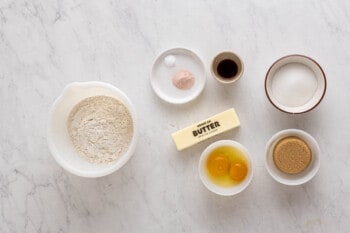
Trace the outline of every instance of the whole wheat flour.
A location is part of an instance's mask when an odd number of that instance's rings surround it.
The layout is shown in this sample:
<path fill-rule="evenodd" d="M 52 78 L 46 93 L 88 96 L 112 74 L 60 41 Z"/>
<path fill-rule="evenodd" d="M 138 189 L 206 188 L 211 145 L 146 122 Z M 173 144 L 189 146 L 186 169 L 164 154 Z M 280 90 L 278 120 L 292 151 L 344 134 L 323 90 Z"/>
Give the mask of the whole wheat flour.
<path fill-rule="evenodd" d="M 77 153 L 83 158 L 92 163 L 109 163 L 121 157 L 127 150 L 133 135 L 133 122 L 130 113 L 124 104 L 114 98 L 106 96 L 95 96 L 84 99 L 75 106 L 68 117 L 68 131 L 72 142 Z"/>

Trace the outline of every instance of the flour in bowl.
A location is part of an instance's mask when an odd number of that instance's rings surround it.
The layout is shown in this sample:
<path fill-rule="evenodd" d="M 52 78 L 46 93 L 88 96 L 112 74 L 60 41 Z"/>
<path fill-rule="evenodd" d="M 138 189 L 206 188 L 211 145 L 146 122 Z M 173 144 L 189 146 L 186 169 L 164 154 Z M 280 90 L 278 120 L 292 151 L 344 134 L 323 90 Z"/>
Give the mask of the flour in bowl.
<path fill-rule="evenodd" d="M 68 132 L 74 147 L 79 156 L 88 161 L 97 164 L 113 162 L 122 156 L 127 150 L 131 142 L 133 135 L 133 121 L 130 113 L 124 104 L 118 100 L 114 98 L 106 96 L 94 96 L 85 99 L 78 103 L 72 110 L 68 118 Z"/>

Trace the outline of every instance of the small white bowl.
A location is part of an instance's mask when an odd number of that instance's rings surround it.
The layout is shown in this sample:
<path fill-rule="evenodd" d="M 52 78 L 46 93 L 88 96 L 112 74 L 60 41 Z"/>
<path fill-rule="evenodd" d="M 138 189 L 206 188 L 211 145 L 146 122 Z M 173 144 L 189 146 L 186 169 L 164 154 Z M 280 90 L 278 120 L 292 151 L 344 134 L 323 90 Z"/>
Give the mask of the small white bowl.
<path fill-rule="evenodd" d="M 199 175 L 201 180 L 205 187 L 214 193 L 224 196 L 231 196 L 237 194 L 241 192 L 249 185 L 251 181 L 253 176 L 253 172 L 252 165 L 248 151 L 243 145 L 235 141 L 231 140 L 221 140 L 213 143 L 206 148 L 201 155 L 199 162 Z M 212 151 L 221 146 L 228 146 L 236 148 L 243 152 L 246 157 L 248 164 L 248 173 L 246 177 L 240 184 L 230 187 L 223 187 L 216 184 L 209 178 L 207 173 L 206 164 L 208 157 Z"/>
<path fill-rule="evenodd" d="M 137 131 L 136 112 L 129 98 L 121 91 L 117 88 L 107 83 L 99 82 L 84 82 L 80 83 L 76 82 L 67 85 L 60 96 L 55 101 L 49 113 L 48 132 L 47 138 L 50 151 L 58 164 L 71 173 L 83 177 L 101 177 L 109 174 L 119 169 L 129 160 L 133 153 L 136 145 Z M 77 154 L 70 139 L 67 128 L 67 120 L 70 113 L 74 106 L 84 99 L 90 97 L 100 95 L 109 96 L 119 100 L 126 106 L 130 113 L 133 121 L 133 137 L 128 149 L 127 152 L 114 162 L 107 164 L 95 164 L 87 162 Z"/>
<path fill-rule="evenodd" d="M 220 53 L 215 56 L 211 63 L 211 67 L 210 68 L 212 76 L 219 82 L 223 84 L 230 84 L 234 83 L 239 80 L 242 76 L 244 71 L 244 64 L 242 59 L 236 54 L 232 52 L 228 51 L 225 51 Z M 219 73 L 218 68 L 220 63 L 225 60 L 230 60 L 237 65 L 237 70 L 236 74 L 232 77 L 226 78 L 228 77 L 222 77 Z"/>
<path fill-rule="evenodd" d="M 203 90 L 206 82 L 206 78 L 204 65 L 201 59 L 193 52 L 187 49 L 183 48 L 172 48 L 161 53 L 155 60 L 152 69 L 151 76 L 150 80 L 152 88 L 159 98 L 169 103 L 174 104 L 184 104 L 189 102 L 193 100 L 199 96 Z M 194 85 L 190 89 L 186 90 L 181 90 L 176 87 L 175 86 L 172 81 L 174 74 L 181 70 L 186 70 L 192 73 L 195 78 Z"/>
<path fill-rule="evenodd" d="M 307 112 L 315 108 L 322 100 L 325 94 L 327 85 L 325 73 L 321 67 L 316 61 L 309 57 L 302 55 L 295 54 L 286 56 L 279 59 L 272 64 L 267 73 L 265 79 L 265 88 L 266 96 L 273 106 L 281 111 L 292 114 L 298 114 Z"/>
<path fill-rule="evenodd" d="M 319 156 L 320 150 L 318 144 L 314 138 L 309 134 L 304 131 L 296 129 L 288 129 L 277 132 L 274 136 L 273 134 L 272 138 L 268 142 L 266 146 L 266 156 L 265 165 L 270 175 L 278 182 L 282 184 L 289 185 L 298 185 L 303 184 L 307 182 L 313 178 L 319 170 L 320 162 Z M 306 169 L 300 173 L 296 174 L 288 174 L 281 171 L 277 168 L 273 160 L 273 152 L 274 148 L 279 140 L 290 136 L 294 136 L 299 138 L 305 141 L 308 145 L 310 149 L 312 154 L 310 163 Z"/>

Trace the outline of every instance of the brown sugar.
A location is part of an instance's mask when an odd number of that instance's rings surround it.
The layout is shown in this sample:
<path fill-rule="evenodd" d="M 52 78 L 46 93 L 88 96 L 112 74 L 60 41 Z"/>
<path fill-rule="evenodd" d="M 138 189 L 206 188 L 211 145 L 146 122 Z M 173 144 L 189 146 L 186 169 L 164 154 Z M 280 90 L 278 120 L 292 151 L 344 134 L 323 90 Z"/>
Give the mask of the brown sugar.
<path fill-rule="evenodd" d="M 299 173 L 303 171 L 307 168 L 311 161 L 312 154 L 310 149 L 306 142 L 299 138 L 294 136 L 290 136 L 284 138 L 277 142 L 276 146 L 274 147 L 273 154 L 273 159 L 276 166 L 283 172 L 290 174 L 295 174 Z"/>

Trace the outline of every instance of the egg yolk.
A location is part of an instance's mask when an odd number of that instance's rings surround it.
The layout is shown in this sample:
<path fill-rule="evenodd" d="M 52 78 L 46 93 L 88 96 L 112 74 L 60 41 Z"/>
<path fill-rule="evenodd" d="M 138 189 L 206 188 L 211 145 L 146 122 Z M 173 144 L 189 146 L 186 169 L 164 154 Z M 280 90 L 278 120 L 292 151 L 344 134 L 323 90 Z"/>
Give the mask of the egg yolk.
<path fill-rule="evenodd" d="M 238 182 L 242 181 L 247 176 L 248 170 L 247 166 L 243 163 L 239 162 L 235 162 L 231 164 L 229 172 L 230 177 L 234 180 Z"/>
<path fill-rule="evenodd" d="M 210 174 L 215 177 L 222 176 L 228 174 L 230 167 L 230 163 L 229 159 L 226 156 L 219 154 L 212 157 L 208 160 L 207 167 Z"/>

